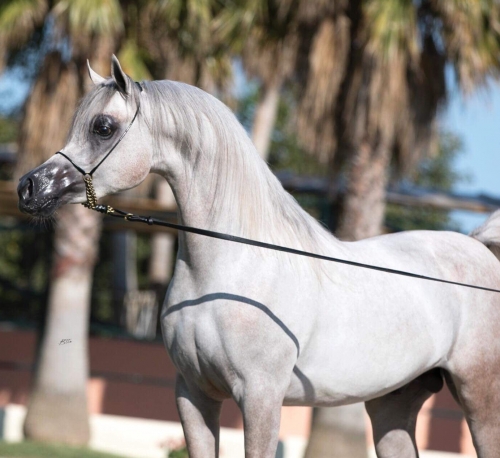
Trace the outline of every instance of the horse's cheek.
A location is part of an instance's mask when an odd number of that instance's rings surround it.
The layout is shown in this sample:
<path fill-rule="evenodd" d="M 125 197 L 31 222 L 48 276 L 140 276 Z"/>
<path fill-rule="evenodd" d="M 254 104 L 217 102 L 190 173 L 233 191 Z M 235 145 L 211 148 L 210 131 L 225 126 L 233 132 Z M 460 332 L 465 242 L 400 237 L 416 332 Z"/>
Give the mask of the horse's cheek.
<path fill-rule="evenodd" d="M 142 182 L 150 172 L 150 166 L 148 157 L 139 155 L 132 163 L 127 169 L 126 171 L 122 169 L 122 173 L 117 177 L 121 183 L 121 187 L 124 189 L 130 188 L 130 185 L 136 186 Z"/>

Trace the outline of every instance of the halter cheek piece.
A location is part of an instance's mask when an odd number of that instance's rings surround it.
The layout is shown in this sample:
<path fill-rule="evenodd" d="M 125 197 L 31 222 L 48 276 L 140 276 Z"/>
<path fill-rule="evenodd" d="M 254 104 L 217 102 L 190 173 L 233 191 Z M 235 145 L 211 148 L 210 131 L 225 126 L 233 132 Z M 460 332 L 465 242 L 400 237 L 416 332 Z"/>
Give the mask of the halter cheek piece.
<path fill-rule="evenodd" d="M 87 172 L 73 162 L 74 161 L 61 151 L 56 152 L 55 154 L 60 154 L 65 158 L 82 174 L 86 190 L 86 195 L 87 201 L 81 204 L 90 209 L 95 210 L 97 205 L 97 199 L 92 180 L 93 175 L 103 162 L 105 161 L 118 145 L 128 132 L 136 119 L 140 109 L 140 102 L 130 123 L 112 147 L 99 162 L 90 172 Z M 106 210 L 107 213 L 111 213 L 113 209 L 107 205 Z M 136 82 L 141 92 L 144 90 L 140 83 Z"/>

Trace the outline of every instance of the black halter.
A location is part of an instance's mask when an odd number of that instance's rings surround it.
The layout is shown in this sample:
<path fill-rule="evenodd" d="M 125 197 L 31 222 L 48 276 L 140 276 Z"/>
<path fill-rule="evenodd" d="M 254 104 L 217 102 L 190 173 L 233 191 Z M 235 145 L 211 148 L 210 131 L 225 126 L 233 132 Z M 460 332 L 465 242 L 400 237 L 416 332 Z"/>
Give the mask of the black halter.
<path fill-rule="evenodd" d="M 95 209 L 97 203 L 97 199 L 94 187 L 93 188 L 92 178 L 94 173 L 100 166 L 111 154 L 129 131 L 137 117 L 140 109 L 140 104 L 139 102 L 136 111 L 130 123 L 115 143 L 99 162 L 99 163 L 88 172 L 83 169 L 73 162 L 74 161 L 61 151 L 56 152 L 55 154 L 60 154 L 65 158 L 82 174 L 86 189 L 87 202 L 83 204 L 86 208 Z M 142 85 L 138 82 L 136 83 L 142 93 L 143 90 Z"/>

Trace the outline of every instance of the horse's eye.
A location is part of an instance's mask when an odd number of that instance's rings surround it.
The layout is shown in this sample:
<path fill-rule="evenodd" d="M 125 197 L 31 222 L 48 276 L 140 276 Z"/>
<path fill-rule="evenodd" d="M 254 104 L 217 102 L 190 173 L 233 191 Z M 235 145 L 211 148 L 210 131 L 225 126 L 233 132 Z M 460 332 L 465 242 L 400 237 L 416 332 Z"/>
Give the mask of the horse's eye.
<path fill-rule="evenodd" d="M 93 132 L 98 135 L 104 138 L 109 138 L 113 133 L 116 129 L 112 120 L 105 116 L 99 116 L 95 121 L 93 127 Z"/>
<path fill-rule="evenodd" d="M 103 136 L 107 136 L 111 134 L 111 129 L 109 126 L 105 125 L 102 125 L 98 127 L 96 132 L 100 135 Z"/>

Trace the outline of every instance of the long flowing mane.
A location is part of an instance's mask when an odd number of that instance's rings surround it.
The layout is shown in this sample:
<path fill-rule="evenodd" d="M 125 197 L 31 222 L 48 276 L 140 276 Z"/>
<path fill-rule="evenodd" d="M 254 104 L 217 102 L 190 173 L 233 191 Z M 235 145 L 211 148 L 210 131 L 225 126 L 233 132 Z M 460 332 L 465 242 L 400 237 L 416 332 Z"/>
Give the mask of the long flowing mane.
<path fill-rule="evenodd" d="M 332 244 L 334 237 L 300 207 L 294 198 L 284 190 L 281 184 L 258 154 L 247 133 L 231 111 L 217 99 L 197 88 L 183 83 L 168 81 L 143 82 L 148 102 L 147 121 L 157 142 L 156 147 L 160 149 L 165 138 L 166 120 L 174 124 L 168 126 L 168 132 L 184 154 L 188 154 L 195 168 L 210 168 L 212 175 L 211 187 L 207 192 L 207 204 L 211 207 L 210 218 L 206 223 L 206 228 L 228 231 L 232 234 L 311 251 L 323 250 Z M 233 215 L 231 227 L 218 228 L 217 223 L 221 215 Z"/>

